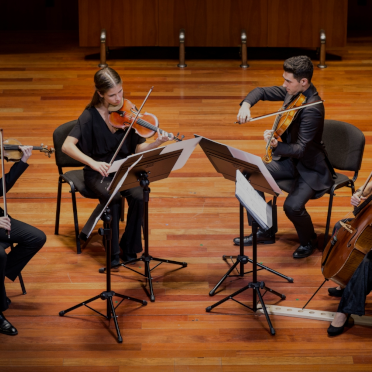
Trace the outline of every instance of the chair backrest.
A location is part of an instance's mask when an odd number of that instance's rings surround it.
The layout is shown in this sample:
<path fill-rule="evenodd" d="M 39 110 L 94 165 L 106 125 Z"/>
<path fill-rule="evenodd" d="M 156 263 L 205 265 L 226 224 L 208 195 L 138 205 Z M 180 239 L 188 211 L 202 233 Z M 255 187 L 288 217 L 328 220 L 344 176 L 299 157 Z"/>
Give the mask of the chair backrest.
<path fill-rule="evenodd" d="M 74 126 L 77 122 L 77 120 L 74 120 L 63 124 L 56 128 L 53 134 L 53 139 L 55 151 L 55 155 L 56 163 L 59 168 L 68 167 L 80 167 L 84 166 L 84 164 L 74 159 L 62 152 L 62 146 L 66 138 Z"/>
<path fill-rule="evenodd" d="M 365 137 L 362 131 L 356 127 L 348 123 L 334 120 L 325 120 L 325 123 L 322 137 L 328 156 L 330 162 L 334 168 L 341 170 L 347 170 L 356 172 L 360 170 L 365 144 Z"/>

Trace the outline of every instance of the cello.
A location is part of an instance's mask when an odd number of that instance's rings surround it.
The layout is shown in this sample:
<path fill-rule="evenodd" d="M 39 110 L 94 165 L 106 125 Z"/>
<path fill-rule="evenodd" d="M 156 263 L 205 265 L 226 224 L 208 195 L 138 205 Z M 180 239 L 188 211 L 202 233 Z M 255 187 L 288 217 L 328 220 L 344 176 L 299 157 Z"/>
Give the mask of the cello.
<path fill-rule="evenodd" d="M 364 258 L 372 248 L 372 194 L 358 206 L 352 212 L 355 217 L 350 221 L 341 221 L 341 227 L 333 236 L 328 243 L 323 253 L 321 266 L 322 272 L 326 280 L 331 280 L 343 287 L 345 287 Z M 362 189 L 361 196 L 372 176 L 372 172 Z"/>

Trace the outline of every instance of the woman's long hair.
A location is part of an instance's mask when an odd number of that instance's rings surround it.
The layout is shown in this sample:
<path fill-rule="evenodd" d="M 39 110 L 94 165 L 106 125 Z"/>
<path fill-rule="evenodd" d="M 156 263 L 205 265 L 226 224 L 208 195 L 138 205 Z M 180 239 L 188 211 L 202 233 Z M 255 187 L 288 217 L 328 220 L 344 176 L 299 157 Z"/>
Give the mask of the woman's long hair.
<path fill-rule="evenodd" d="M 98 93 L 98 92 L 102 95 L 110 89 L 115 87 L 117 85 L 123 83 L 119 75 L 116 71 L 109 67 L 105 67 L 96 72 L 94 79 L 95 87 L 96 89 L 93 96 L 91 101 L 86 107 L 86 109 L 93 107 L 97 105 L 102 104 L 103 99 Z"/>

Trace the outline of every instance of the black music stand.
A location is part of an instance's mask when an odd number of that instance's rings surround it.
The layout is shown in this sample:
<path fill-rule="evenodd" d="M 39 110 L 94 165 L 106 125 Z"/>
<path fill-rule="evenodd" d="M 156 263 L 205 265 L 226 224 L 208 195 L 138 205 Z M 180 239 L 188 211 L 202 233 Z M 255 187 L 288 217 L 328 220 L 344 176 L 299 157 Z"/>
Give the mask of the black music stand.
<path fill-rule="evenodd" d="M 253 187 L 256 189 L 273 195 L 273 201 L 268 203 L 271 205 L 273 213 L 272 218 L 273 226 L 271 230 L 274 234 L 277 230 L 276 211 L 276 202 L 277 196 L 281 191 L 259 157 L 220 143 L 213 141 L 201 136 L 196 135 L 194 136 L 201 139 L 199 144 L 210 161 L 218 173 L 220 173 L 227 179 L 235 182 L 236 178 L 236 170 L 239 169 L 247 178 Z M 254 267 L 259 266 L 261 270 L 266 270 L 274 274 L 287 280 L 288 282 L 293 283 L 293 278 L 287 276 L 259 263 L 254 263 L 252 259 L 245 255 L 244 246 L 244 221 L 243 206 L 240 204 L 240 218 L 239 222 L 240 228 L 240 248 L 239 255 L 235 256 L 222 255 L 223 260 L 236 258 L 236 260 L 226 273 L 208 295 L 213 296 L 222 283 L 229 277 L 244 277 L 244 275 L 253 271 L 244 272 L 244 265 L 250 262 Z M 238 270 L 238 275 L 230 275 L 234 270 Z M 239 264 L 239 270 L 236 269 Z"/>
<path fill-rule="evenodd" d="M 137 302 L 143 305 L 147 305 L 146 301 L 119 294 L 111 290 L 111 239 L 112 235 L 111 224 L 112 217 L 108 208 L 106 208 L 104 212 L 100 215 L 104 223 L 104 228 L 99 228 L 99 234 L 104 237 L 106 252 L 106 264 L 107 268 L 106 273 L 106 290 L 98 295 L 91 298 L 66 310 L 58 312 L 60 316 L 64 316 L 67 313 L 82 306 L 85 306 L 107 319 L 107 320 L 114 319 L 118 342 L 122 343 L 122 338 L 117 320 L 116 309 L 125 300 Z M 87 304 L 99 299 L 106 301 L 107 307 L 105 315 L 89 306 Z M 115 296 L 122 299 L 115 308 L 112 299 Z"/>
<path fill-rule="evenodd" d="M 185 164 L 195 147 L 199 143 L 200 139 L 193 139 L 169 145 L 164 148 L 159 148 L 137 154 L 127 157 L 125 161 L 119 168 L 109 188 L 111 192 L 115 189 L 115 192 L 125 190 L 140 185 L 143 189 L 144 211 L 143 231 L 144 235 L 145 249 L 141 257 L 119 264 L 115 268 L 121 266 L 137 273 L 145 277 L 149 285 L 149 297 L 153 303 L 155 299 L 152 282 L 151 272 L 162 263 L 167 263 L 187 267 L 187 263 L 154 257 L 149 254 L 149 246 L 148 227 L 149 223 L 148 212 L 149 196 L 150 190 L 149 186 L 150 182 L 158 181 L 167 178 L 172 171 L 179 169 Z M 144 274 L 126 265 L 143 260 L 145 267 L 145 272 Z M 160 262 L 151 269 L 150 266 L 151 261 Z M 106 269 L 102 267 L 99 272 L 104 273 Z M 119 183 L 121 183 L 119 190 L 116 190 Z"/>

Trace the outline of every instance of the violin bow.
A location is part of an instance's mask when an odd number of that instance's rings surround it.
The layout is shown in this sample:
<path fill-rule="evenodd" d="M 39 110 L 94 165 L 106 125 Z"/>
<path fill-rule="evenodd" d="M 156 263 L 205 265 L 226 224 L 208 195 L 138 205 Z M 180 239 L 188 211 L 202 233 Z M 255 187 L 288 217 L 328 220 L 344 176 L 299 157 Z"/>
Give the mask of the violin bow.
<path fill-rule="evenodd" d="M 324 102 L 324 100 L 319 100 L 314 102 L 305 104 L 302 105 L 297 107 L 288 109 L 280 110 L 276 112 L 260 116 L 253 118 L 246 122 L 250 122 L 263 119 L 269 117 L 273 116 L 280 115 L 287 112 L 299 110 L 304 108 L 307 107 L 319 104 Z M 236 120 L 235 124 L 242 124 L 237 121 Z"/>
<path fill-rule="evenodd" d="M 128 129 L 125 135 L 119 145 L 111 160 L 109 164 L 110 166 L 111 167 L 120 150 L 120 149 L 123 145 L 133 125 L 137 119 L 142 109 L 146 102 L 154 87 L 155 86 L 152 86 L 149 91 L 142 104 L 140 108 L 137 112 L 136 115 L 132 121 L 132 122 L 128 128 Z M 101 183 L 102 183 L 105 177 L 103 177 L 101 181 Z"/>
<path fill-rule="evenodd" d="M 3 129 L 0 129 L 0 139 L 1 155 L 2 175 L 2 185 L 3 191 L 4 211 L 4 217 L 8 217 L 7 211 L 6 192 L 6 186 L 4 162 L 4 153 L 3 134 Z M 9 240 L 10 238 L 10 231 L 7 231 L 7 234 Z"/>

